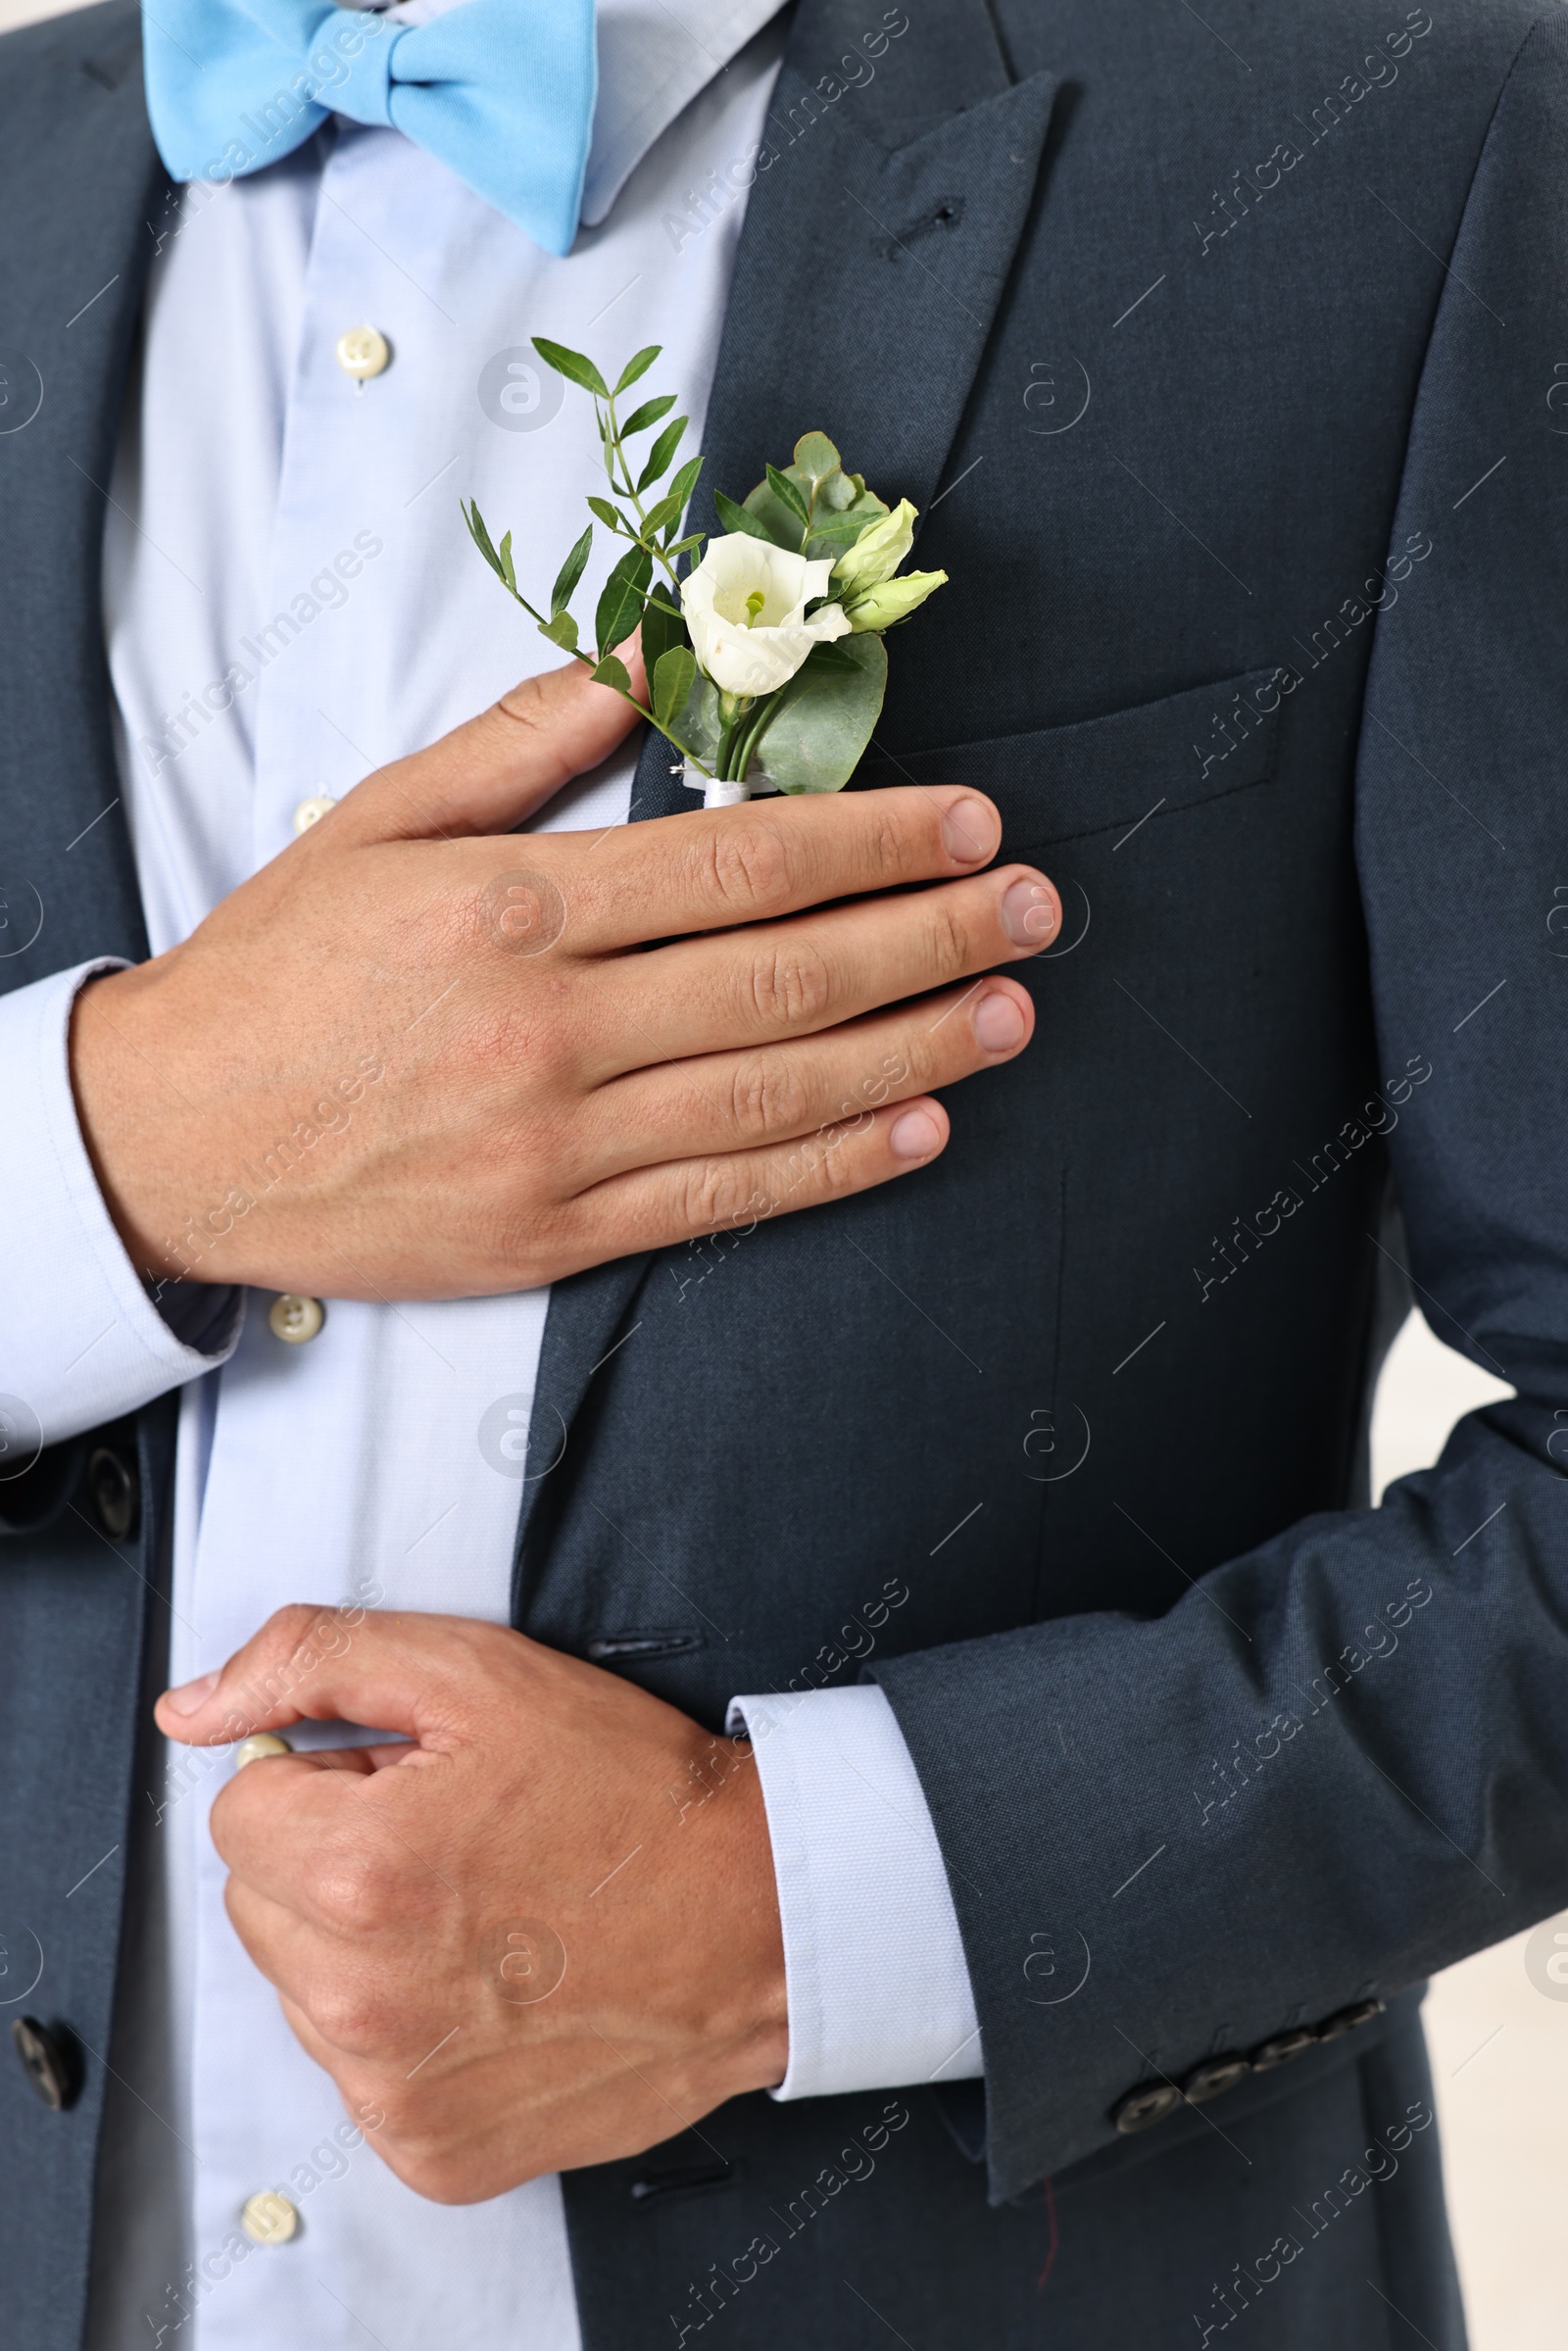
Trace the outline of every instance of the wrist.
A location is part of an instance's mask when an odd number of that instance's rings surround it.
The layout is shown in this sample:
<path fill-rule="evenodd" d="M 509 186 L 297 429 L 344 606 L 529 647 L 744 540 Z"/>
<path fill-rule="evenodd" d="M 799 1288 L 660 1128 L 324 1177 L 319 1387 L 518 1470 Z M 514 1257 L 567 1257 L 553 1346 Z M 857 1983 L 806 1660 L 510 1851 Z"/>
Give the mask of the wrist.
<path fill-rule="evenodd" d="M 141 1001 L 156 983 L 155 966 L 144 965 L 94 977 L 78 992 L 73 1007 L 68 1044 L 70 1076 L 78 1125 L 99 1190 L 115 1230 L 138 1273 L 150 1278 L 222 1282 L 229 1277 L 193 1260 L 196 1252 L 175 1252 L 172 1239 L 178 1222 L 155 1173 L 158 1136 L 170 1126 L 167 1101 L 162 1121 L 152 1094 L 178 1095 L 169 1079 L 159 1080 L 157 1063 L 136 1038 Z"/>
<path fill-rule="evenodd" d="M 683 1818 L 700 1829 L 699 1883 L 689 1889 L 704 1945 L 714 1953 L 717 1993 L 702 2023 L 703 2041 L 712 2052 L 720 2098 L 773 2086 L 785 2078 L 789 2061 L 789 2024 L 782 1926 L 770 1837 L 760 1783 L 749 1740 L 710 1737 L 699 1731 L 687 1772 L 698 1798 Z M 712 1906 L 713 1888 L 723 1888 L 721 1903 Z"/>

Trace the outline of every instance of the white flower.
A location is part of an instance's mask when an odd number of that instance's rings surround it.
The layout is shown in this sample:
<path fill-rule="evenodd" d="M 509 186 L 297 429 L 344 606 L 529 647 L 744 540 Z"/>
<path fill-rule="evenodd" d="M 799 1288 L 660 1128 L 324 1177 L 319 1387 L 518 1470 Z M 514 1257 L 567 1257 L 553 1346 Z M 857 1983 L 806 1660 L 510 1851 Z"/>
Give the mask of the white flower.
<path fill-rule="evenodd" d="M 701 563 L 681 585 L 681 602 L 699 666 L 723 693 L 754 698 L 775 692 L 795 674 L 815 645 L 848 634 L 851 624 L 840 605 L 830 604 L 808 619 L 806 604 L 828 593 L 832 564 L 827 559 L 812 561 L 741 532 L 711 538 Z"/>

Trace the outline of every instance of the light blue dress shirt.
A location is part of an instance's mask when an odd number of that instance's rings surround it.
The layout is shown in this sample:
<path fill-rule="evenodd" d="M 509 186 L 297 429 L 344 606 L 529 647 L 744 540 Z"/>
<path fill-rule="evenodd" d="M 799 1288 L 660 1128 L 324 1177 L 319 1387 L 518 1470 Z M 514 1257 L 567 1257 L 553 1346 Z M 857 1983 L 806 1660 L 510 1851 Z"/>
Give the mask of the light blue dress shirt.
<path fill-rule="evenodd" d="M 759 168 L 787 168 L 788 129 L 766 122 L 781 42 L 770 0 L 680 13 L 662 0 L 600 0 L 601 89 L 580 236 L 568 258 L 553 260 L 397 131 L 336 123 L 288 160 L 229 188 L 190 187 L 165 220 L 108 513 L 104 597 L 124 798 L 154 953 L 168 949 L 291 838 L 300 802 L 346 793 L 370 766 L 425 744 L 553 659 L 471 551 L 457 509 L 464 494 L 514 534 L 520 572 L 545 584 L 578 531 L 599 462 L 590 407 L 537 370 L 528 337 L 545 332 L 615 365 L 648 340 L 666 346 L 650 386 L 678 390 L 700 434 L 748 184 Z M 0 1137 L 0 1187 L 19 1245 L 0 1253 L 0 1387 L 29 1401 L 49 1442 L 182 1389 L 174 1513 L 172 1680 L 215 1667 L 286 1600 L 348 1601 L 507 1620 L 518 1487 L 480 1453 L 479 1421 L 503 1397 L 526 1415 L 549 1294 L 390 1305 L 327 1299 L 325 1329 L 305 1347 L 278 1342 L 261 1299 L 203 1290 L 196 1324 L 172 1328 L 147 1299 L 107 1217 L 76 1124 L 65 1056 L 70 1004 L 90 964 L 0 1000 L 0 1070 L 17 1114 Z M 558 2180 L 543 2178 L 479 2207 L 436 2207 L 404 2188 L 343 2114 L 332 2082 L 303 2054 L 228 1925 L 206 1813 L 230 1758 L 172 1747 L 149 1805 L 130 1967 L 138 1990 L 107 2126 L 91 2351 L 265 2351 L 307 2342 L 314 2351 L 573 2351 L 579 2339 Z M 978 2074 L 979 2036 L 950 1891 L 918 1782 L 885 1698 L 873 1687 L 736 1698 L 731 1724 L 754 1734 L 783 1910 L 791 2036 L 787 2097 Z M 633 751 L 563 792 L 538 826 L 578 831 L 626 820 Z M 301 2222 L 288 2243 L 253 2246 L 238 2226 L 245 2200 L 264 2187 L 288 2196 Z M 338 335 L 363 324 L 386 337 L 391 365 L 362 387 L 333 359 Z M 363 1737 L 353 1726 L 304 1726 L 300 1744 Z"/>

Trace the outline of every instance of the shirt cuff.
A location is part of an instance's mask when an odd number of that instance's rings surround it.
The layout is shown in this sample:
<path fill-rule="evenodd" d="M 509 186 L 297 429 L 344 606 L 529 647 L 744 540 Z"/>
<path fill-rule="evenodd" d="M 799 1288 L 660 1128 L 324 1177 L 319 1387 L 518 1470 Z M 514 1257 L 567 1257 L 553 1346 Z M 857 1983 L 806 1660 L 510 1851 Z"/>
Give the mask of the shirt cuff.
<path fill-rule="evenodd" d="M 881 1688 L 868 1684 L 791 1696 L 740 1696 L 729 1705 L 727 1732 L 750 1737 L 762 1789 L 779 1897 L 785 1957 L 790 2049 L 788 2072 L 772 2096 L 787 2099 L 971 2078 L 983 2073 L 979 2027 L 951 1890 L 926 1801 L 896 1717 Z"/>
<path fill-rule="evenodd" d="M 187 1345 L 148 1295 L 110 1219 L 81 1134 L 70 1079 L 69 1031 L 74 998 L 86 979 L 123 965 L 107 957 L 77 966 L 0 997 L 0 1067 L 8 1112 L 0 1127 L 0 1199 L 6 1203 L 6 1236 L 0 1251 L 0 1385 L 14 1440 L 47 1445 L 130 1412 L 224 1361 L 237 1342 L 243 1294 L 207 1290 L 208 1311 L 187 1297 L 178 1310 L 204 1346 Z"/>

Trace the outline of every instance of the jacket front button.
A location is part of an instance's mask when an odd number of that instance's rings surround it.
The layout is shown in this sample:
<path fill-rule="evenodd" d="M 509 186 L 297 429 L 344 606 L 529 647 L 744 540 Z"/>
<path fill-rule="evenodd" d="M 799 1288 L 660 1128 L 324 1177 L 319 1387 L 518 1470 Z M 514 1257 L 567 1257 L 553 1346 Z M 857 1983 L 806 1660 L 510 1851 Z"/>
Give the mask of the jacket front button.
<path fill-rule="evenodd" d="M 1164 2119 L 1182 2102 L 1182 2093 L 1174 2083 L 1157 2082 L 1139 2085 L 1123 2097 L 1111 2111 L 1110 2118 L 1119 2133 L 1128 2134 L 1145 2130 Z"/>
<path fill-rule="evenodd" d="M 17 2052 L 37 2095 L 52 2111 L 59 2112 L 71 2105 L 74 2092 L 73 2071 L 65 2053 L 53 2035 L 35 2019 L 24 2017 L 12 2021 L 12 2036 Z"/>
<path fill-rule="evenodd" d="M 100 1527 L 115 1541 L 126 1540 L 135 1532 L 139 1511 L 139 1482 L 134 1467 L 116 1449 L 97 1447 L 89 1454 L 86 1469 L 87 1490 Z"/>
<path fill-rule="evenodd" d="M 1237 2053 L 1227 2053 L 1205 2061 L 1189 2073 L 1182 2084 L 1182 2093 L 1191 2104 L 1200 2104 L 1221 2094 L 1235 2085 L 1251 2070 L 1249 2059 Z"/>

